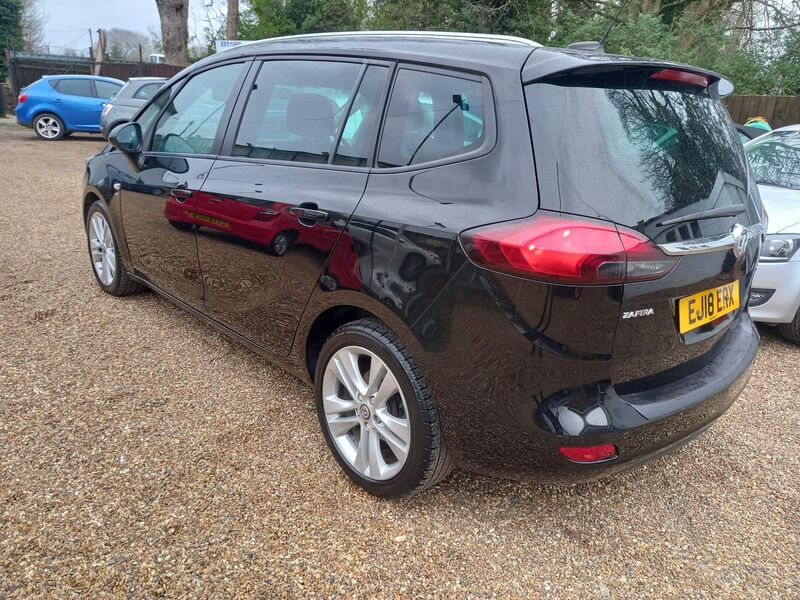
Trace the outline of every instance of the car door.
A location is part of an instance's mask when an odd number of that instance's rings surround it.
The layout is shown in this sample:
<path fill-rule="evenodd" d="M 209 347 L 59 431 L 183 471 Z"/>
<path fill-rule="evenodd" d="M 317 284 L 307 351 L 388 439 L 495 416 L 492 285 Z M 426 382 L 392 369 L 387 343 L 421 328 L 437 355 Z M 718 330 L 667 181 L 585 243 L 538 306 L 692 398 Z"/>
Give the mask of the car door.
<path fill-rule="evenodd" d="M 95 96 L 91 79 L 73 78 L 66 78 L 57 80 L 54 85 L 58 93 L 53 99 L 60 116 L 68 129 L 86 130 L 99 123 L 99 115 L 96 111 L 97 100 Z"/>
<path fill-rule="evenodd" d="M 347 59 L 308 59 L 266 59 L 255 68 L 236 109 L 242 117 L 232 119 L 219 160 L 212 167 L 198 200 L 198 255 L 203 276 L 205 310 L 220 321 L 275 355 L 287 355 L 307 300 L 329 256 L 365 189 L 382 104 L 390 70 L 388 65 Z M 328 289 L 358 281 L 351 273 L 325 278 Z"/>
<path fill-rule="evenodd" d="M 196 237 L 198 191 L 214 163 L 221 139 L 249 62 L 233 62 L 204 70 L 162 91 L 137 120 L 143 128 L 145 151 L 132 162 L 120 184 L 121 189 L 123 222 L 130 255 L 135 269 L 153 284 L 195 308 L 202 308 L 202 285 L 197 256 Z"/>

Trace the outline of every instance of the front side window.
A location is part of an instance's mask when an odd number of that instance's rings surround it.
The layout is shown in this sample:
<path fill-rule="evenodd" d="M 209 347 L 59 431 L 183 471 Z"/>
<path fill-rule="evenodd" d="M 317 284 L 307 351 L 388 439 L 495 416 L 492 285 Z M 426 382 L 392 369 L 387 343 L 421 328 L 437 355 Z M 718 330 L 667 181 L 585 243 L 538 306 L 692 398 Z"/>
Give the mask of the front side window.
<path fill-rule="evenodd" d="M 303 162 L 327 163 L 351 94 L 361 69 L 361 64 L 324 61 L 270 61 L 263 64 L 249 97 L 233 148 L 233 156 Z"/>
<path fill-rule="evenodd" d="M 86 97 L 92 97 L 93 95 L 91 80 L 85 79 L 63 79 L 57 81 L 55 85 L 56 89 L 62 94 Z"/>
<path fill-rule="evenodd" d="M 226 106 L 243 67 L 242 62 L 209 69 L 191 78 L 175 96 L 168 101 L 156 124 L 151 147 L 151 151 L 158 152 L 189 154 L 212 154 L 215 139 Z"/>
<path fill-rule="evenodd" d="M 121 88 L 120 85 L 108 82 L 95 80 L 95 85 L 97 93 L 96 96 L 99 98 L 107 99 L 111 98 L 118 93 Z"/>
<path fill-rule="evenodd" d="M 398 72 L 389 105 L 381 143 L 378 162 L 380 167 L 408 166 L 461 155 L 476 149 L 482 145 L 485 134 L 485 113 L 483 85 L 477 81 L 460 77 L 406 69 L 402 69 Z"/>
<path fill-rule="evenodd" d="M 136 120 L 140 125 L 143 136 L 145 137 L 153 122 L 174 92 L 175 87 L 174 85 L 163 90 L 147 107 Z"/>
<path fill-rule="evenodd" d="M 796 190 L 800 190 L 800 130 L 784 130 L 771 133 L 757 138 L 747 145 L 745 149 L 748 160 L 757 183 L 787 188 Z"/>

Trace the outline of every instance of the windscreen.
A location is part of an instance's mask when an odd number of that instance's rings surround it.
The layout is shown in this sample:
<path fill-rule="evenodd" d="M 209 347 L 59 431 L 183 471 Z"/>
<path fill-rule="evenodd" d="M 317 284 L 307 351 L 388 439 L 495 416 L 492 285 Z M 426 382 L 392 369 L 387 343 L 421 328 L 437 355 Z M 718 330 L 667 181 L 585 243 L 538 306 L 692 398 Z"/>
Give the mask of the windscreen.
<path fill-rule="evenodd" d="M 622 72 L 586 75 L 568 75 L 526 86 L 526 95 L 543 208 L 548 206 L 566 212 L 601 218 L 635 228 L 659 241 L 701 237 L 730 231 L 729 219 L 693 221 L 684 236 L 660 225 L 663 221 L 709 209 L 745 204 L 749 210 L 739 221 L 758 219 L 748 201 L 747 167 L 742 147 L 726 109 L 701 86 L 652 78 L 652 71 L 629 73 Z"/>
<path fill-rule="evenodd" d="M 746 153 L 757 183 L 782 187 L 796 190 L 800 190 L 800 130 L 783 130 L 774 132 L 757 138 L 747 145 Z"/>

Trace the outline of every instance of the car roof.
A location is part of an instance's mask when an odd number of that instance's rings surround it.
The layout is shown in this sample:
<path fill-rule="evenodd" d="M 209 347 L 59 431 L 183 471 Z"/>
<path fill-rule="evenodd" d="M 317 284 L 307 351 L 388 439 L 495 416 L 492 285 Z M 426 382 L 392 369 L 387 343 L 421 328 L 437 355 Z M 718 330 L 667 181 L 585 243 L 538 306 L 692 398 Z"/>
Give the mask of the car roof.
<path fill-rule="evenodd" d="M 76 74 L 60 74 L 58 75 L 44 75 L 41 79 L 83 79 L 104 81 L 112 83 L 121 84 L 126 83 L 121 80 L 109 77 L 88 75 Z"/>
<path fill-rule="evenodd" d="M 352 56 L 391 60 L 397 59 L 415 62 L 432 62 L 466 67 L 479 65 L 520 68 L 530 53 L 541 44 L 524 38 L 497 35 L 445 32 L 380 31 L 322 33 L 280 37 L 246 43 L 223 51 L 196 63 L 198 67 L 235 57 L 275 54 L 303 54 Z"/>
<path fill-rule="evenodd" d="M 158 81 L 166 81 L 166 77 L 156 77 L 131 77 L 127 80 L 130 82 L 137 82 Z"/>
<path fill-rule="evenodd" d="M 582 67 L 616 63 L 634 66 L 639 65 L 673 67 L 710 76 L 717 80 L 722 78 L 719 74 L 689 65 L 665 61 L 606 54 L 601 49 L 587 50 L 545 47 L 534 41 L 519 37 L 489 34 L 416 31 L 361 31 L 351 32 L 308 34 L 272 38 L 243 44 L 220 52 L 196 63 L 193 69 L 231 58 L 275 54 L 291 54 L 334 55 L 440 64 L 468 69 L 473 68 L 492 67 L 521 70 L 523 82 L 529 82 L 556 73 Z"/>
<path fill-rule="evenodd" d="M 800 124 L 794 124 L 792 125 L 785 126 L 778 128 L 771 130 L 773 131 L 800 131 Z"/>

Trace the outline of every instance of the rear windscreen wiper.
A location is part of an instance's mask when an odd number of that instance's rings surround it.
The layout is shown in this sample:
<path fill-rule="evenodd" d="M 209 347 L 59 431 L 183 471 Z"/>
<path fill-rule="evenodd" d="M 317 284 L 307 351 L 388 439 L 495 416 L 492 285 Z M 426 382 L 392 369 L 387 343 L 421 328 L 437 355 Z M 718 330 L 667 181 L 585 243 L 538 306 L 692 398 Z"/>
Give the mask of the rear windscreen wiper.
<path fill-rule="evenodd" d="M 709 209 L 662 221 L 656 224 L 657 227 L 669 226 L 681 223 L 714 218 L 735 216 L 747 211 L 746 205 L 742 204 Z"/>

